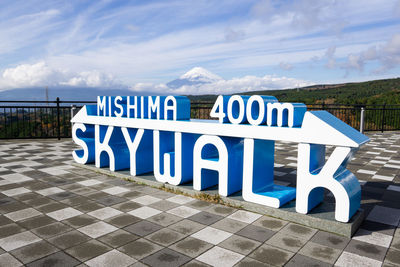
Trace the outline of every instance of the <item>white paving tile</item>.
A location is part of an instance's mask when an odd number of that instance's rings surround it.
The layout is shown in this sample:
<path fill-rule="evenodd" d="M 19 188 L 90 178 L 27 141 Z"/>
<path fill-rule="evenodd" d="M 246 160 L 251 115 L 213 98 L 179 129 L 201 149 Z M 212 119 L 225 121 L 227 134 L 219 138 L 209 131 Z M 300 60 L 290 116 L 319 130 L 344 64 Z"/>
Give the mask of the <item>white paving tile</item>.
<path fill-rule="evenodd" d="M 129 189 L 119 186 L 114 186 L 116 187 L 113 187 L 102 190 L 104 192 L 112 195 L 116 195 L 122 193 L 124 193 L 130 191 Z"/>
<path fill-rule="evenodd" d="M 361 169 L 357 170 L 357 173 L 361 173 L 366 174 L 375 175 L 376 173 L 376 171 L 367 170 Z"/>
<path fill-rule="evenodd" d="M 369 214 L 366 220 L 382 223 L 395 226 L 397 227 L 399 223 L 400 217 L 400 209 L 398 209 L 386 207 L 376 205 Z"/>
<path fill-rule="evenodd" d="M 351 253 L 347 252 L 343 252 L 336 262 L 334 266 L 347 267 L 361 266 L 364 267 L 379 267 L 383 264 L 380 261 L 366 257 Z"/>
<path fill-rule="evenodd" d="M 83 227 L 78 229 L 77 230 L 93 238 L 97 238 L 101 236 L 105 235 L 114 231 L 118 230 L 118 228 L 114 227 L 115 226 L 109 224 L 102 221 L 101 221 Z"/>
<path fill-rule="evenodd" d="M 394 177 L 395 176 L 390 176 L 378 175 L 376 174 L 372 176 L 372 179 L 378 179 L 388 181 L 393 181 Z"/>
<path fill-rule="evenodd" d="M 19 183 L 33 180 L 33 179 L 29 177 L 19 173 L 11 173 L 13 174 L 2 175 L 1 177 L 5 179 L 13 182 L 14 183 Z"/>
<path fill-rule="evenodd" d="M 136 260 L 119 251 L 114 249 L 114 250 L 108 252 L 101 255 L 90 260 L 85 262 L 85 264 L 91 267 L 95 267 L 99 266 L 106 267 L 123 267 L 128 266 L 136 262 Z"/>
<path fill-rule="evenodd" d="M 262 215 L 255 213 L 242 210 L 239 210 L 235 212 L 227 217 L 228 218 L 243 222 L 249 224 L 253 222 L 262 216 Z"/>
<path fill-rule="evenodd" d="M 379 164 L 383 165 L 387 163 L 386 161 L 375 160 L 371 160 L 370 163 Z"/>
<path fill-rule="evenodd" d="M 91 186 L 99 184 L 103 183 L 102 182 L 95 179 L 91 179 L 87 180 L 78 182 L 78 184 L 85 186 Z"/>
<path fill-rule="evenodd" d="M 400 165 L 389 164 L 385 164 L 384 167 L 391 168 L 400 169 Z"/>
<path fill-rule="evenodd" d="M 27 208 L 25 209 L 16 211 L 8 213 L 3 216 L 5 216 L 10 219 L 14 221 L 19 221 L 33 217 L 37 216 L 42 214 L 42 213 L 32 208 Z"/>
<path fill-rule="evenodd" d="M 199 210 L 184 206 L 180 206 L 175 208 L 174 208 L 167 211 L 167 213 L 169 213 L 183 218 L 187 218 L 200 212 L 200 210 Z"/>
<path fill-rule="evenodd" d="M 235 252 L 222 248 L 216 246 L 207 251 L 196 258 L 197 260 L 210 265 L 213 266 L 222 266 L 226 267 L 233 266 L 243 258 L 245 256 Z"/>
<path fill-rule="evenodd" d="M 123 212 L 120 211 L 110 207 L 105 207 L 88 213 L 88 215 L 89 215 L 98 219 L 103 220 L 110 218 L 123 213 Z"/>
<path fill-rule="evenodd" d="M 51 195 L 59 193 L 66 191 L 62 189 L 57 187 L 51 187 L 49 188 L 43 189 L 35 192 L 37 192 L 37 193 L 42 195 L 45 196 Z"/>
<path fill-rule="evenodd" d="M 388 248 L 389 247 L 393 237 L 389 235 L 384 234 L 377 232 L 373 232 L 363 229 L 359 229 L 353 237 L 353 239 L 375 245 L 377 245 Z"/>
<path fill-rule="evenodd" d="M 46 173 L 47 173 L 51 175 L 60 175 L 69 174 L 69 172 L 63 170 L 63 169 L 56 167 L 52 167 L 48 168 L 44 168 L 39 170 Z M 54 159 L 54 157 L 50 157 L 53 159 Z"/>
<path fill-rule="evenodd" d="M 20 162 L 21 165 L 28 167 L 34 167 L 43 165 L 44 164 L 35 161 L 30 160 L 26 161 Z"/>
<path fill-rule="evenodd" d="M 17 173 L 21 173 L 30 171 L 34 170 L 34 169 L 27 167 L 23 167 L 21 168 L 13 169 L 13 171 Z"/>
<path fill-rule="evenodd" d="M 9 236 L 5 238 L 0 239 L 0 247 L 6 251 L 10 251 L 42 240 L 42 239 L 38 237 L 32 233 L 28 231 L 27 231 L 25 232 L 24 232 Z"/>
<path fill-rule="evenodd" d="M 390 185 L 389 185 L 387 189 L 388 190 L 390 190 L 400 192 L 400 186 Z"/>
<path fill-rule="evenodd" d="M 9 184 L 13 184 L 14 182 L 7 180 L 0 180 L 0 186 L 6 185 Z"/>
<path fill-rule="evenodd" d="M 161 211 L 150 207 L 145 206 L 147 207 L 141 207 L 137 209 L 133 210 L 127 213 L 129 214 L 137 217 L 142 219 L 146 219 L 153 216 L 158 214 L 162 212 Z"/>
<path fill-rule="evenodd" d="M 157 202 L 161 200 L 163 200 L 162 199 L 147 195 L 143 196 L 141 196 L 130 200 L 136 202 L 143 205 L 149 205 Z"/>
<path fill-rule="evenodd" d="M 191 235 L 193 237 L 207 242 L 216 245 L 233 235 L 231 233 L 221 230 L 209 226 Z"/>
<path fill-rule="evenodd" d="M 66 220 L 67 219 L 83 214 L 82 212 L 73 208 L 69 207 L 67 208 L 66 208 L 47 213 L 47 217 L 48 216 L 58 221 Z"/>
<path fill-rule="evenodd" d="M 19 188 L 10 189 L 5 191 L 2 191 L 2 195 L 3 194 L 7 196 L 14 196 L 27 193 L 32 191 L 28 189 L 23 187 L 19 187 Z"/>
<path fill-rule="evenodd" d="M 193 198 L 187 196 L 181 195 L 177 195 L 172 197 L 171 197 L 167 199 L 165 200 L 167 200 L 174 203 L 179 204 L 181 205 L 186 204 L 194 200 Z"/>

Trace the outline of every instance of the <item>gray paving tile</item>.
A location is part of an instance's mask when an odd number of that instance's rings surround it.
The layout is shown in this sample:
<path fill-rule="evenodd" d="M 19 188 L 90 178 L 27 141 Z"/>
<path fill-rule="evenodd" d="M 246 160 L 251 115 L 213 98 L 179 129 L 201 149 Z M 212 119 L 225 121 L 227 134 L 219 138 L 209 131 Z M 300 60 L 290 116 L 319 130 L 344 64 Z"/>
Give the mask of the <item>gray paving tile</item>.
<path fill-rule="evenodd" d="M 194 233 L 206 227 L 206 226 L 196 222 L 185 219 L 182 220 L 167 227 L 181 233 L 187 235 Z"/>
<path fill-rule="evenodd" d="M 156 244 L 145 239 L 138 239 L 123 246 L 117 249 L 125 254 L 139 260 L 152 254 L 157 251 L 161 250 L 163 247 Z"/>
<path fill-rule="evenodd" d="M 5 253 L 0 255 L 0 266 L 7 266 L 13 267 L 22 266 L 22 263 L 19 261 L 14 257 L 8 253 Z"/>
<path fill-rule="evenodd" d="M 161 229 L 162 227 L 158 225 L 145 220 L 139 222 L 138 223 L 132 224 L 124 228 L 123 229 L 136 235 L 143 237 L 148 235 Z"/>
<path fill-rule="evenodd" d="M 92 224 L 98 221 L 99 220 L 86 214 L 80 214 L 82 215 L 75 216 L 71 218 L 62 221 L 62 223 L 63 223 L 70 226 L 74 228 L 80 228 L 87 225 Z"/>
<path fill-rule="evenodd" d="M 131 201 L 125 201 L 112 206 L 112 208 L 114 208 L 123 212 L 128 212 L 135 209 L 139 208 L 143 205 L 141 205 L 135 202 Z"/>
<path fill-rule="evenodd" d="M 236 233 L 238 235 L 245 237 L 250 238 L 257 241 L 262 242 L 266 241 L 267 240 L 273 236 L 276 232 L 266 229 L 265 228 L 252 225 L 248 225 Z"/>
<path fill-rule="evenodd" d="M 397 209 L 380 206 L 375 206 L 371 212 L 369 214 L 366 219 L 367 220 L 381 223 L 396 226 L 399 224 L 400 218 L 400 209 Z"/>
<path fill-rule="evenodd" d="M 350 241 L 350 239 L 346 237 L 341 236 L 322 231 L 318 231 L 313 237 L 311 240 L 312 242 L 316 243 L 333 248 L 340 249 L 338 250 L 343 250 L 347 245 Z"/>
<path fill-rule="evenodd" d="M 36 228 L 43 226 L 45 226 L 49 224 L 54 223 L 57 221 L 45 215 L 40 215 L 35 217 L 20 221 L 18 221 L 18 224 L 27 229 L 31 229 Z"/>
<path fill-rule="evenodd" d="M 235 233 L 239 231 L 248 225 L 246 223 L 231 219 L 227 218 L 225 218 L 221 220 L 209 226 L 211 226 L 215 228 L 233 233 Z"/>
<path fill-rule="evenodd" d="M 48 204 L 42 205 L 38 207 L 36 207 L 36 209 L 44 213 L 49 213 L 57 211 L 63 209 L 68 208 L 69 207 L 65 204 L 51 200 Z"/>
<path fill-rule="evenodd" d="M 295 253 L 291 252 L 277 248 L 270 246 L 271 245 L 264 244 L 258 248 L 252 253 L 248 256 L 255 259 L 261 262 L 277 266 L 283 266 L 294 254 Z"/>
<path fill-rule="evenodd" d="M 190 207 L 200 210 L 205 210 L 209 209 L 209 208 L 214 205 L 212 203 L 200 200 L 195 200 L 187 204 L 188 207 Z"/>
<path fill-rule="evenodd" d="M 89 241 L 70 248 L 65 251 L 67 253 L 77 259 L 84 262 L 90 259 L 98 256 L 107 252 L 108 251 L 112 250 L 112 248 L 96 240 L 91 240 Z"/>
<path fill-rule="evenodd" d="M 208 267 L 211 265 L 206 264 L 196 260 L 191 260 L 193 261 L 190 261 L 187 263 L 182 266 L 184 267 Z"/>
<path fill-rule="evenodd" d="M 19 233 L 26 231 L 26 229 L 15 223 L 9 223 L 11 224 L 7 224 L 0 227 L 0 239 L 3 238 Z"/>
<path fill-rule="evenodd" d="M 234 208 L 229 207 L 221 205 L 212 205 L 212 206 L 205 210 L 205 211 L 219 215 L 224 216 L 224 217 L 229 215 L 236 211 Z"/>
<path fill-rule="evenodd" d="M 194 258 L 198 256 L 212 247 L 213 247 L 213 245 L 209 243 L 196 238 L 190 237 L 188 237 L 184 239 L 177 242 L 169 247 L 170 248 L 181 253 L 190 257 Z"/>
<path fill-rule="evenodd" d="M 150 266 L 166 266 L 168 267 L 181 266 L 187 262 L 191 260 L 191 258 L 177 252 L 173 250 L 166 248 L 163 249 L 143 259 L 142 258 L 142 262 Z"/>
<path fill-rule="evenodd" d="M 331 264 L 334 264 L 337 259 L 340 255 L 341 254 L 341 250 L 336 249 L 319 244 L 311 242 L 308 242 L 298 253 L 318 260 Z"/>
<path fill-rule="evenodd" d="M 58 252 L 50 255 L 49 255 L 36 261 L 32 262 L 27 265 L 29 267 L 50 266 L 61 266 L 70 267 L 77 266 L 80 262 L 72 257 L 61 251 Z"/>
<path fill-rule="evenodd" d="M 121 213 L 123 214 L 121 214 L 105 220 L 105 222 L 106 222 L 118 228 L 122 228 L 129 225 L 139 222 L 141 219 L 136 217 L 129 214 Z"/>
<path fill-rule="evenodd" d="M 149 221 L 160 225 L 164 227 L 166 227 L 177 222 L 182 220 L 182 218 L 168 213 L 163 212 L 159 214 L 158 214 L 147 219 Z"/>
<path fill-rule="evenodd" d="M 91 201 L 91 202 L 84 204 L 76 206 L 74 208 L 80 211 L 85 213 L 89 212 L 105 207 L 105 206 L 95 202 Z"/>
<path fill-rule="evenodd" d="M 116 248 L 124 245 L 135 240 L 139 239 L 139 236 L 137 236 L 129 232 L 120 229 L 110 233 L 102 236 L 96 239 L 103 243 L 114 248 Z"/>
<path fill-rule="evenodd" d="M 72 230 L 72 228 L 62 223 L 58 222 L 50 224 L 37 228 L 31 230 L 31 231 L 42 238 L 46 239 L 56 235 L 58 235 Z"/>
<path fill-rule="evenodd" d="M 399 251 L 395 249 L 389 249 L 387 252 L 386 259 L 385 257 L 385 262 L 393 264 L 397 266 L 400 266 L 400 251 Z"/>
<path fill-rule="evenodd" d="M 384 257 L 385 257 L 387 250 L 387 248 L 382 247 L 375 245 L 363 242 L 356 240 L 351 240 L 345 249 L 345 251 L 362 256 L 377 260 L 382 262 Z"/>
<path fill-rule="evenodd" d="M 0 227 L 6 225 L 6 224 L 10 224 L 14 222 L 13 221 L 6 217 L 2 215 L 0 215 Z"/>
<path fill-rule="evenodd" d="M 113 206 L 113 205 L 127 201 L 127 199 L 125 198 L 120 197 L 116 196 L 108 195 L 109 196 L 105 196 L 98 199 L 95 199 L 95 201 L 105 206 Z"/>
<path fill-rule="evenodd" d="M 34 243 L 12 251 L 11 254 L 15 257 L 20 261 L 26 264 L 49 255 L 58 251 L 58 249 L 47 242 L 45 241 L 40 241 Z"/>
<path fill-rule="evenodd" d="M 262 217 L 258 219 L 254 222 L 252 223 L 253 225 L 263 227 L 269 229 L 269 230 L 278 231 L 284 227 L 289 222 L 278 219 L 266 216 L 262 216 Z"/>
<path fill-rule="evenodd" d="M 302 248 L 307 241 L 307 239 L 305 239 L 293 236 L 278 232 L 276 234 L 266 241 L 266 245 L 267 244 L 287 250 L 292 252 L 296 252 L 301 248 Z"/>
<path fill-rule="evenodd" d="M 254 250 L 259 246 L 261 245 L 261 242 L 260 242 L 250 239 L 236 235 L 233 235 L 219 244 L 217 245 L 220 247 L 225 248 L 229 250 L 234 251 L 241 254 L 246 255 L 250 253 Z"/>
<path fill-rule="evenodd" d="M 209 225 L 215 223 L 225 217 L 211 213 L 203 211 L 202 211 L 188 218 L 190 220 L 195 221 L 202 224 Z"/>
<path fill-rule="evenodd" d="M 316 229 L 312 229 L 312 228 L 296 224 L 292 223 L 290 223 L 280 230 L 280 232 L 295 236 L 300 237 L 307 239 L 310 239 L 317 231 Z"/>
<path fill-rule="evenodd" d="M 48 242 L 59 248 L 64 250 L 82 243 L 89 241 L 91 239 L 88 236 L 75 230 L 74 230 L 55 236 L 51 238 L 47 239 Z"/>
<path fill-rule="evenodd" d="M 315 266 L 328 267 L 333 265 L 314 259 L 300 254 L 299 254 L 295 254 L 291 259 L 285 266 L 288 267 L 304 267 Z"/>
<path fill-rule="evenodd" d="M 178 241 L 179 240 L 185 237 L 185 235 L 168 228 L 164 228 L 146 236 L 146 240 L 147 239 L 158 244 L 165 246 L 167 246 Z"/>
<path fill-rule="evenodd" d="M 160 210 L 165 211 L 166 211 L 170 210 L 179 206 L 180 206 L 179 204 L 171 202 L 167 200 L 162 200 L 164 201 L 159 201 L 151 204 L 147 206 Z"/>

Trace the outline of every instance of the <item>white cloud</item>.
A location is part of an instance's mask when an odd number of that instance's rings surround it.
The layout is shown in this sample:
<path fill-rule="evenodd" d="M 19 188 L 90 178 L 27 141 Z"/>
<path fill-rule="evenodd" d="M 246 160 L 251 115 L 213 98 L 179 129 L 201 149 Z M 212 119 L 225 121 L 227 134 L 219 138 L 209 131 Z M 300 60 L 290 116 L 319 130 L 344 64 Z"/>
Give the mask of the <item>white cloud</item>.
<path fill-rule="evenodd" d="M 80 72 L 79 73 L 53 68 L 47 65 L 43 60 L 34 64 L 22 64 L 12 68 L 8 68 L 4 70 L 0 78 L 0 90 L 3 90 L 15 88 L 38 87 L 51 86 L 64 86 L 87 87 L 107 88 L 114 86 L 121 87 L 121 85 L 114 79 L 112 75 L 102 73 L 96 70 Z"/>
<path fill-rule="evenodd" d="M 392 38 L 382 45 L 378 47 L 372 46 L 365 50 L 357 54 L 353 53 L 348 55 L 346 63 L 342 66 L 348 71 L 354 69 L 361 71 L 363 71 L 366 64 L 370 61 L 377 61 L 380 63 L 380 67 L 374 70 L 375 73 L 382 73 L 388 70 L 400 66 L 400 34 L 394 34 Z"/>
<path fill-rule="evenodd" d="M 287 62 L 280 62 L 279 67 L 284 70 L 289 70 L 293 69 L 293 65 Z"/>
<path fill-rule="evenodd" d="M 185 85 L 179 88 L 175 89 L 170 88 L 163 84 L 139 83 L 134 85 L 130 90 L 144 92 L 148 91 L 153 92 L 159 92 L 163 94 L 179 94 L 183 95 L 190 94 L 196 95 L 205 94 L 229 94 L 243 92 L 278 89 L 302 87 L 312 85 L 312 82 L 285 77 L 279 77 L 272 75 L 266 75 L 262 77 L 252 76 L 247 76 L 225 80 L 220 80 L 210 83 L 189 86 Z"/>

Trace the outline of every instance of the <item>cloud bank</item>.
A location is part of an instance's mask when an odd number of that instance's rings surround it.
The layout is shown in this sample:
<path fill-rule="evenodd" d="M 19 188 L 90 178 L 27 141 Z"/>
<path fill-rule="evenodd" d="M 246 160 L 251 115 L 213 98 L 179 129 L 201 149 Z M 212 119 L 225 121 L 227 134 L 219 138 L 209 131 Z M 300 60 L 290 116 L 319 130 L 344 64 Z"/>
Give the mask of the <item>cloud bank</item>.
<path fill-rule="evenodd" d="M 19 88 L 40 87 L 50 86 L 55 87 L 63 86 L 84 87 L 109 88 L 114 87 L 121 87 L 122 85 L 116 81 L 116 79 L 111 75 L 94 70 L 91 71 L 75 72 L 53 68 L 47 65 L 44 61 L 32 64 L 22 64 L 12 68 L 8 68 L 4 70 L 0 78 L 0 90 Z"/>
<path fill-rule="evenodd" d="M 42 61 L 34 64 L 22 64 L 15 67 L 4 70 L 0 78 L 0 88 L 11 89 L 16 88 L 45 87 L 47 86 L 55 88 L 59 87 L 100 88 L 127 89 L 138 92 L 151 92 L 163 94 L 229 94 L 239 92 L 292 88 L 307 86 L 313 84 L 312 82 L 286 77 L 279 77 L 275 75 L 266 75 L 262 77 L 254 76 L 247 76 L 234 78 L 225 80 L 214 74 L 207 71 L 207 76 L 218 77 L 218 79 L 210 79 L 211 82 L 193 85 L 184 85 L 177 88 L 171 88 L 163 83 L 146 83 L 124 84 L 119 81 L 113 76 L 97 71 L 92 71 L 74 72 L 66 70 L 56 69 Z M 184 78 L 192 73 L 190 71 L 180 77 Z"/>

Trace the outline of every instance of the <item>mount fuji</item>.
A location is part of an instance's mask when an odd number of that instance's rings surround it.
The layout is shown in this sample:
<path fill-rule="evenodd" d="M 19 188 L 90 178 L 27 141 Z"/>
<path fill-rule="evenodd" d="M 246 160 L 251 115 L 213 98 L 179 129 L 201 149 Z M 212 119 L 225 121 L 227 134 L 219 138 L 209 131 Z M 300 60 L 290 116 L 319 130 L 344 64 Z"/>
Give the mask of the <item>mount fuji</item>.
<path fill-rule="evenodd" d="M 176 89 L 186 85 L 188 86 L 205 84 L 209 83 L 213 83 L 218 81 L 223 80 L 222 78 L 201 67 L 194 67 L 189 71 L 184 74 L 177 79 L 174 80 L 166 84 L 169 88 Z"/>

